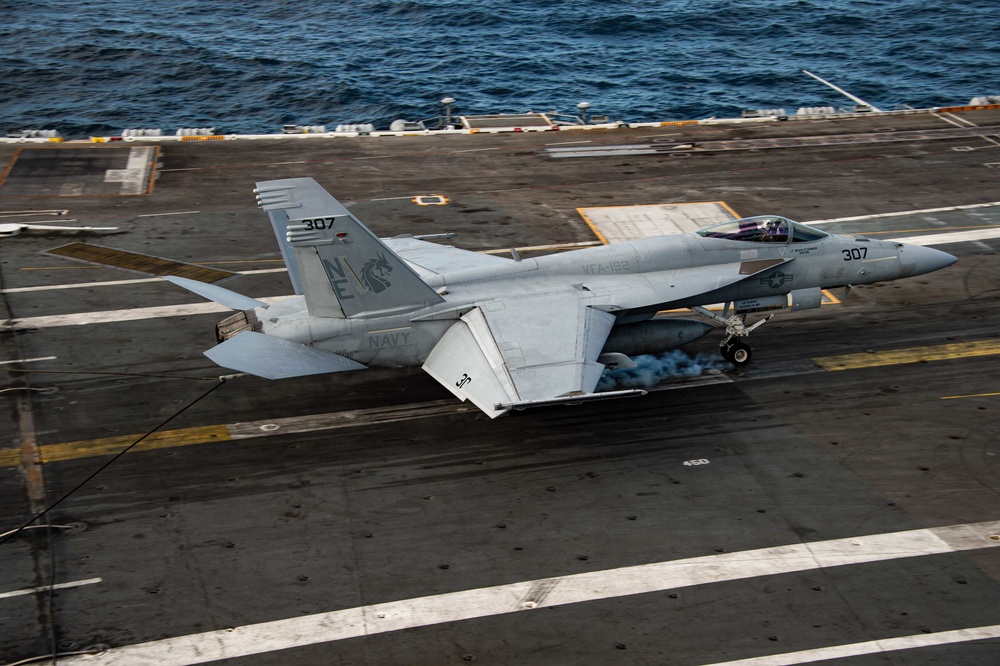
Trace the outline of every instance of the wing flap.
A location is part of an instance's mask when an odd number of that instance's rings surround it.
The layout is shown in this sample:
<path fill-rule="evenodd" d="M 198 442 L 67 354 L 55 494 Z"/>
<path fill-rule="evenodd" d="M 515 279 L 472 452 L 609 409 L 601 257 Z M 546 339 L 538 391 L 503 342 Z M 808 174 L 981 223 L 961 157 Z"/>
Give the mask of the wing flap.
<path fill-rule="evenodd" d="M 352 370 L 367 369 L 364 365 L 334 353 L 292 341 L 247 330 L 208 350 L 204 354 L 214 362 L 223 367 L 270 379 L 279 379 Z"/>
<path fill-rule="evenodd" d="M 493 419 L 510 409 L 496 406 L 520 401 L 503 364 L 502 356 L 487 328 L 484 335 L 483 326 L 485 322 L 479 310 L 475 309 L 451 326 L 426 359 L 423 369 L 463 402 L 469 400 Z"/>
<path fill-rule="evenodd" d="M 558 293 L 524 295 L 517 298 L 483 303 L 466 314 L 448 330 L 429 355 L 423 368 L 461 400 L 470 400 L 492 418 L 516 407 L 545 403 L 565 397 L 583 399 L 594 391 L 605 366 L 596 361 L 615 321 L 615 316 L 587 306 L 572 288 Z"/>

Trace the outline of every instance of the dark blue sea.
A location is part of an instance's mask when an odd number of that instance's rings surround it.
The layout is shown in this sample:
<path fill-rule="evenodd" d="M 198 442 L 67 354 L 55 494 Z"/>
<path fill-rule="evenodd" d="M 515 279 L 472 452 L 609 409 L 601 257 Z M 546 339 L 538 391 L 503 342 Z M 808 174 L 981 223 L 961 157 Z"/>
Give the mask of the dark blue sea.
<path fill-rule="evenodd" d="M 284 124 L 372 123 L 382 129 L 398 117 L 416 121 L 438 115 L 442 97 L 455 97 L 454 112 L 469 114 L 535 111 L 575 112 L 577 102 L 590 102 L 591 112 L 630 122 L 740 115 L 742 109 L 848 106 L 852 103 L 801 72 L 809 69 L 878 107 L 964 104 L 976 96 L 1000 94 L 1000 0 L 577 0 L 573 2 L 530 0 L 360 0 L 344 2 L 316 0 L 160 1 L 143 4 L 130 0 L 0 0 L 0 131 L 52 127 L 71 137 L 117 133 L 126 128 L 216 127 L 220 133 L 273 133 Z"/>

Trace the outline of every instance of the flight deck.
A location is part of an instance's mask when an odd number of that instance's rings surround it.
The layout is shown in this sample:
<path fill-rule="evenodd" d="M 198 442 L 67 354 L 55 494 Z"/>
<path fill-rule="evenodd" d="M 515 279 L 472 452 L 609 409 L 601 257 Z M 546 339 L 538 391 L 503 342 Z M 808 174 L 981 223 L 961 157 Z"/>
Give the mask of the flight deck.
<path fill-rule="evenodd" d="M 0 222 L 26 225 L 0 241 L 4 311 L 0 464 L 0 534 L 57 505 L 0 546 L 0 661 L 71 664 L 647 664 L 757 666 L 800 663 L 993 665 L 1000 660 L 1000 259 L 1000 108 L 787 121 L 678 124 L 608 129 L 226 141 L 0 144 Z M 614 380 L 623 388 L 645 387 L 644 398 L 518 411 L 492 420 L 418 369 L 374 369 L 275 381 L 226 373 L 201 353 L 215 344 L 215 324 L 231 313 L 156 276 L 183 267 L 208 270 L 228 288 L 267 303 L 293 292 L 266 215 L 254 204 L 254 182 L 313 177 L 379 236 L 457 233 L 446 243 L 469 250 L 532 256 L 659 232 L 688 231 L 737 216 L 779 215 L 831 232 L 929 245 L 956 255 L 959 263 L 928 275 L 829 293 L 820 309 L 778 315 L 753 333 L 754 359 L 738 370 L 719 356 L 722 329 L 646 365 L 646 375 Z"/>

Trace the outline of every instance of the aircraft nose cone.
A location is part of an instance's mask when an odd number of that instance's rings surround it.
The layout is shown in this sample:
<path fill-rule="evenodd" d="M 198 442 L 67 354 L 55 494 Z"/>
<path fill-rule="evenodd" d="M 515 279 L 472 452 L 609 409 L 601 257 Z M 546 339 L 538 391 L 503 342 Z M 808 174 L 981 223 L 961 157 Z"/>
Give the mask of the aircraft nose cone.
<path fill-rule="evenodd" d="M 904 277 L 914 276 L 929 273 L 949 266 L 958 261 L 957 257 L 945 252 L 929 247 L 906 244 L 902 244 L 900 251 L 900 257 L 902 273 Z"/>

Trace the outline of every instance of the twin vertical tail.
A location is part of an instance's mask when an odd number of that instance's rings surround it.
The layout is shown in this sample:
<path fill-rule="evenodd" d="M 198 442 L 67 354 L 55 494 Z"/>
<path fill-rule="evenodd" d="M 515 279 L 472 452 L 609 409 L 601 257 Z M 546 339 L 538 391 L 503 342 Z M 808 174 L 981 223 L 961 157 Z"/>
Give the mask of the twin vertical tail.
<path fill-rule="evenodd" d="M 311 177 L 258 182 L 256 192 L 259 205 L 268 213 L 296 293 L 304 295 L 310 315 L 322 317 L 361 318 L 414 311 L 444 301 L 408 265 Z"/>

